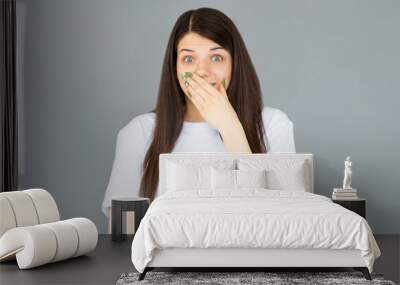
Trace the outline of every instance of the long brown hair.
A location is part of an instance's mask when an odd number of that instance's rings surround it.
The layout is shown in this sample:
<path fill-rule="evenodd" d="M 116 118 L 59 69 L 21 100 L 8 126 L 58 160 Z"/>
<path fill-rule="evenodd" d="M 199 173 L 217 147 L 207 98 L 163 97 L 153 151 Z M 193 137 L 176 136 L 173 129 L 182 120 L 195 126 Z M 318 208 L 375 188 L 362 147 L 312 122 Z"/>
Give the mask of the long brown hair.
<path fill-rule="evenodd" d="M 210 8 L 201 8 L 194 10 L 190 10 L 182 14 L 177 20 L 170 35 L 164 58 L 156 107 L 151 112 L 156 112 L 155 126 L 153 132 L 153 139 L 145 156 L 142 167 L 143 173 L 140 186 L 140 195 L 154 200 L 159 178 L 159 154 L 164 153 L 171 153 L 182 129 L 186 108 L 185 95 L 181 89 L 176 73 L 177 47 L 180 39 L 189 32 L 194 32 L 213 41 L 221 46 L 229 52 L 232 58 L 232 73 L 230 83 L 227 90 L 229 101 L 236 112 L 245 132 L 252 153 L 266 153 L 267 151 L 264 140 L 264 129 L 262 121 L 262 97 L 260 85 L 256 72 L 241 36 L 233 22 L 224 14 L 218 10 Z"/>

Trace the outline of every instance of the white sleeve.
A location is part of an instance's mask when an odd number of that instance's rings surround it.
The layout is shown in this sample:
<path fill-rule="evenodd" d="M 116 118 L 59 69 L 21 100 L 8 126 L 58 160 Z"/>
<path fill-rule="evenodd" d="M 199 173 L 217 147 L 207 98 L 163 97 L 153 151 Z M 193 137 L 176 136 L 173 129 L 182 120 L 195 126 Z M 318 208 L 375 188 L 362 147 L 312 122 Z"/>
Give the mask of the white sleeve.
<path fill-rule="evenodd" d="M 108 207 L 111 207 L 111 201 L 113 197 L 135 197 L 139 196 L 139 190 L 142 173 L 142 166 L 146 150 L 147 139 L 142 126 L 138 118 L 136 117 L 126 126 L 118 132 L 115 152 L 115 156 L 108 184 L 102 205 L 102 211 L 108 218 Z"/>
<path fill-rule="evenodd" d="M 270 147 L 269 152 L 290 152 L 295 153 L 294 130 L 292 121 L 288 117 L 285 113 L 278 109 L 275 109 L 274 113 L 266 131 L 267 133 L 267 139 L 269 143 Z"/>

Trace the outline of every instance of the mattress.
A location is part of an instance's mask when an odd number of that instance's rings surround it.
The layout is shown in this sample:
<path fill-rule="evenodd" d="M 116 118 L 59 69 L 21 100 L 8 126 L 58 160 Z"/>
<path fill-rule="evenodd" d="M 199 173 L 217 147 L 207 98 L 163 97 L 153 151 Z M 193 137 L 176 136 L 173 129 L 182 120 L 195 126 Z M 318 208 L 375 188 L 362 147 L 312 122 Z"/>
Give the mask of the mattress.
<path fill-rule="evenodd" d="M 151 262 L 157 250 L 170 249 L 295 249 L 309 250 L 313 249 L 336 250 L 358 250 L 365 265 L 372 272 L 374 260 L 380 256 L 380 252 L 367 221 L 360 216 L 334 203 L 327 197 L 313 193 L 287 190 L 272 190 L 260 188 L 251 188 L 234 191 L 228 189 L 215 191 L 201 190 L 174 191 L 165 193 L 152 202 L 136 233 L 132 243 L 131 259 L 136 269 L 140 272 Z"/>

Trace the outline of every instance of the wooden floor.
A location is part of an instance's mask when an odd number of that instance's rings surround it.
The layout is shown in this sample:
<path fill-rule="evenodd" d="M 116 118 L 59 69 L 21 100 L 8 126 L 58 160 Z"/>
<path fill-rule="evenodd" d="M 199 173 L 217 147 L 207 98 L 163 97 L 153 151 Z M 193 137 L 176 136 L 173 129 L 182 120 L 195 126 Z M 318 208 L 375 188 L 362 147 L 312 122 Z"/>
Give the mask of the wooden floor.
<path fill-rule="evenodd" d="M 125 272 L 135 271 L 130 256 L 132 237 L 123 242 L 112 242 L 109 235 L 100 235 L 98 244 L 96 250 L 86 256 L 82 256 L 72 259 L 62 261 L 27 270 L 19 270 L 16 261 L 8 262 L 0 264 L 0 285 L 13 284 L 115 284 L 121 274 Z M 383 255 L 375 261 L 374 272 L 380 273 L 384 274 L 385 278 L 393 281 L 398 284 L 400 276 L 400 235 L 377 235 L 375 236 Z"/>

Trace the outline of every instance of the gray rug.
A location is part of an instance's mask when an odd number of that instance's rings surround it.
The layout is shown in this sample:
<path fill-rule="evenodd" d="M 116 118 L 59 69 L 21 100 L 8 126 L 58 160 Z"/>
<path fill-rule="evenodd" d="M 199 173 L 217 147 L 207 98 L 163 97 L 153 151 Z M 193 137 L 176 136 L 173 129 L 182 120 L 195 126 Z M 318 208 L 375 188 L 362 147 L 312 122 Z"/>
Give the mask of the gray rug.
<path fill-rule="evenodd" d="M 187 284 L 211 284 L 215 285 L 220 284 L 226 285 L 239 284 L 264 284 L 273 285 L 277 284 L 281 285 L 302 284 L 328 284 L 332 285 L 361 284 L 380 284 L 395 285 L 393 281 L 385 280 L 381 274 L 371 274 L 372 281 L 366 280 L 361 272 L 163 272 L 151 271 L 146 274 L 145 279 L 138 281 L 139 273 L 123 273 L 118 280 L 116 285 L 151 284 L 163 285 L 164 284 L 180 285 Z"/>

